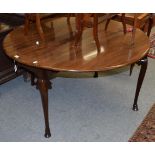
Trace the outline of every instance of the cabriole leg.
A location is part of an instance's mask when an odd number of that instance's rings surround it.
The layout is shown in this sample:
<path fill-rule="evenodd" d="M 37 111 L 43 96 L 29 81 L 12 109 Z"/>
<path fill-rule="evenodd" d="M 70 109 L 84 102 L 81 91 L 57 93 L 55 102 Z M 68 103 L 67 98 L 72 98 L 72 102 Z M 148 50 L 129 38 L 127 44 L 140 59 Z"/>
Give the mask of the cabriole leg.
<path fill-rule="evenodd" d="M 133 108 L 134 111 L 138 111 L 138 107 L 137 102 L 140 90 L 144 79 L 147 68 L 148 61 L 147 57 L 142 58 L 144 59 L 139 60 L 138 65 L 141 65 L 141 67 L 138 79 L 137 86 L 136 90 L 135 95 L 134 101 Z"/>
<path fill-rule="evenodd" d="M 43 109 L 45 122 L 45 135 L 43 135 L 47 138 L 51 137 L 51 135 L 49 125 L 48 110 L 48 89 L 51 88 L 51 84 L 49 80 L 48 79 L 46 72 L 47 71 L 40 71 L 36 74 L 37 76 L 37 88 L 39 89 L 41 96 Z"/>

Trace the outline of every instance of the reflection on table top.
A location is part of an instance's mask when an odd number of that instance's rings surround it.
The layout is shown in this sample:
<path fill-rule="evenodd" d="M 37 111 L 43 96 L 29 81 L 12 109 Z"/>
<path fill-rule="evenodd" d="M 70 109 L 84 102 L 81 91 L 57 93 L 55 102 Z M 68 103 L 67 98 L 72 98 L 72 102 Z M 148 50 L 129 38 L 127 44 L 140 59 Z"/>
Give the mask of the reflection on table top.
<path fill-rule="evenodd" d="M 3 46 L 7 55 L 12 58 L 21 63 L 29 66 L 33 66 L 42 68 L 47 69 L 59 71 L 77 71 L 81 72 L 86 71 L 102 71 L 111 69 L 127 65 L 137 61 L 143 57 L 146 54 L 149 47 L 149 42 L 148 38 L 142 31 L 138 30 L 136 32 L 135 43 L 133 47 L 131 44 L 131 32 L 124 35 L 123 31 L 123 27 L 121 23 L 112 21 L 110 23 L 107 31 L 104 30 L 105 24 L 104 22 L 99 24 L 99 39 L 101 47 L 101 52 L 99 53 L 97 52 L 96 45 L 94 41 L 91 28 L 84 30 L 81 43 L 78 47 L 74 47 L 75 27 L 75 21 L 73 16 L 71 20 L 71 25 L 67 24 L 67 18 L 60 18 L 52 20 L 48 20 L 43 23 L 43 28 L 45 35 L 46 42 L 45 43 L 41 41 L 38 34 L 33 25 L 28 35 L 24 35 L 24 31 L 22 26 L 15 29 L 10 33 L 8 34 L 3 43 Z"/>

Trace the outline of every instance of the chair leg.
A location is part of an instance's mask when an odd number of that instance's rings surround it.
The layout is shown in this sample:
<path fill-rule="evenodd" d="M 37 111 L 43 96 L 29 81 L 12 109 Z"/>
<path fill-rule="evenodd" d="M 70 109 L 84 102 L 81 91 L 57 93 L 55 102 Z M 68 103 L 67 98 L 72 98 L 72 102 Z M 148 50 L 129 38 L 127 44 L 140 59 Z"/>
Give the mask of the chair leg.
<path fill-rule="evenodd" d="M 131 77 L 132 73 L 135 63 L 134 63 L 130 65 L 130 75 Z"/>
<path fill-rule="evenodd" d="M 148 28 L 147 35 L 149 38 L 153 24 L 153 20 L 151 16 L 149 19 Z"/>
<path fill-rule="evenodd" d="M 133 28 L 132 33 L 131 44 L 134 45 L 135 41 L 136 30 L 137 24 L 137 18 L 138 14 L 136 13 L 135 12 L 134 19 Z"/>
<path fill-rule="evenodd" d="M 98 37 L 98 16 L 95 12 L 94 17 L 93 30 L 93 34 L 95 42 L 96 42 L 97 50 L 99 53 L 100 51 L 100 43 Z"/>
<path fill-rule="evenodd" d="M 29 74 L 26 70 L 23 74 L 23 76 L 24 82 L 28 82 L 29 80 Z"/>
<path fill-rule="evenodd" d="M 98 76 L 98 72 L 94 72 L 94 76 L 92 77 L 97 78 Z"/>
<path fill-rule="evenodd" d="M 35 76 L 32 72 L 31 75 L 31 84 L 32 86 L 36 85 L 35 78 Z"/>
<path fill-rule="evenodd" d="M 127 32 L 126 28 L 125 15 L 125 13 L 122 13 L 121 20 L 122 21 L 124 34 L 126 34 L 126 30 Z"/>
<path fill-rule="evenodd" d="M 68 13 L 67 16 L 67 24 L 70 24 L 70 21 L 71 13 Z"/>
<path fill-rule="evenodd" d="M 83 31 L 83 21 L 82 23 L 83 18 L 83 14 L 81 12 L 80 14 L 76 14 L 75 21 L 76 19 L 76 32 L 77 30 L 75 40 L 75 45 L 76 47 L 79 43 L 81 39 Z"/>
<path fill-rule="evenodd" d="M 36 13 L 36 26 L 39 34 L 42 40 L 45 41 L 44 33 L 41 25 L 41 21 L 39 13 Z"/>
<path fill-rule="evenodd" d="M 105 26 L 105 31 L 107 31 L 109 24 L 111 19 L 109 19 L 111 18 L 107 19 Z"/>
<path fill-rule="evenodd" d="M 25 14 L 25 18 L 24 29 L 24 34 L 27 35 L 29 30 L 30 22 L 30 18 L 29 20 L 30 14 Z"/>

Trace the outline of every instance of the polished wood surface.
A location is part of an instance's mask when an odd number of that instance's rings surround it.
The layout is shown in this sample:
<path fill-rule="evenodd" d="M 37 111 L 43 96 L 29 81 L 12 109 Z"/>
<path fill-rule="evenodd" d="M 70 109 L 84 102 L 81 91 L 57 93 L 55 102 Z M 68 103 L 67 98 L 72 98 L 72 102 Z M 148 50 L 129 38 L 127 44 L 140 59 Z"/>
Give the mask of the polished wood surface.
<path fill-rule="evenodd" d="M 42 102 L 45 124 L 45 137 L 50 137 L 51 135 L 49 123 L 48 112 L 48 89 L 52 88 L 48 73 L 55 74 L 54 70 L 55 71 L 76 71 L 81 72 L 88 71 L 96 71 L 94 72 L 107 70 L 135 63 L 135 62 L 139 65 L 141 65 L 141 68 L 138 80 L 137 85 L 133 107 L 133 110 L 137 111 L 138 107 L 137 103 L 139 94 L 143 81 L 147 67 L 147 51 L 149 47 L 149 41 L 147 36 L 140 30 L 136 30 L 135 37 L 135 42 L 136 43 L 132 44 L 132 33 L 128 33 L 124 34 L 121 23 L 117 22 L 111 22 L 107 30 L 105 32 L 105 23 L 99 24 L 98 29 L 98 33 L 100 44 L 101 51 L 99 53 L 98 51 L 93 37 L 91 28 L 84 31 L 79 45 L 75 47 L 76 33 L 75 19 L 73 16 L 69 24 L 66 18 L 60 18 L 52 21 L 47 20 L 43 25 L 44 30 L 45 34 L 45 40 L 43 41 L 40 37 L 34 25 L 31 30 L 27 35 L 24 35 L 24 27 L 19 27 L 15 29 L 7 35 L 3 42 L 3 46 L 7 55 L 11 58 L 18 62 L 18 65 L 25 68 L 33 73 L 34 77 L 36 77 L 37 81 L 33 83 L 40 92 Z"/>
<path fill-rule="evenodd" d="M 101 47 L 101 52 L 97 52 L 96 46 L 94 42 L 91 29 L 85 30 L 82 39 L 81 44 L 77 47 L 74 46 L 75 36 L 74 38 L 75 30 L 75 21 L 74 16 L 71 21 L 70 27 L 67 23 L 66 18 L 62 18 L 56 19 L 52 21 L 47 20 L 43 25 L 44 26 L 45 36 L 46 42 L 41 41 L 41 40 L 34 28 L 28 35 L 24 35 L 24 31 L 23 27 L 19 27 L 8 34 L 3 43 L 3 46 L 8 56 L 23 64 L 30 66 L 59 71 L 77 71 L 81 72 L 86 71 L 102 71 L 127 65 L 137 61 L 141 58 L 146 54 L 149 47 L 149 42 L 148 38 L 142 31 L 138 30 L 136 31 L 135 42 L 134 46 L 132 46 L 132 36 L 129 32 L 125 36 L 123 32 L 122 25 L 118 22 L 111 22 L 107 31 L 104 31 L 105 23 L 101 23 L 98 27 L 99 39 Z M 18 54 L 18 58 L 14 57 Z"/>

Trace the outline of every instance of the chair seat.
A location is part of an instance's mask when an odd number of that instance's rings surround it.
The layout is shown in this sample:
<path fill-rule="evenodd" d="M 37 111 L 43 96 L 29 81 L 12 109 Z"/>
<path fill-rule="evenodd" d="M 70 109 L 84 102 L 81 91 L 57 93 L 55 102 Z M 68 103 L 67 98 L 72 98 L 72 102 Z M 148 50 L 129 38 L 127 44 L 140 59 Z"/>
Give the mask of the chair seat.
<path fill-rule="evenodd" d="M 142 28 L 146 23 L 150 17 L 150 14 L 148 13 L 137 13 L 137 23 L 136 27 L 138 28 Z M 134 14 L 132 13 L 126 13 L 125 16 L 125 20 L 126 24 L 133 25 L 134 21 Z M 121 15 L 119 14 L 116 16 L 115 16 L 114 20 L 121 21 Z"/>

